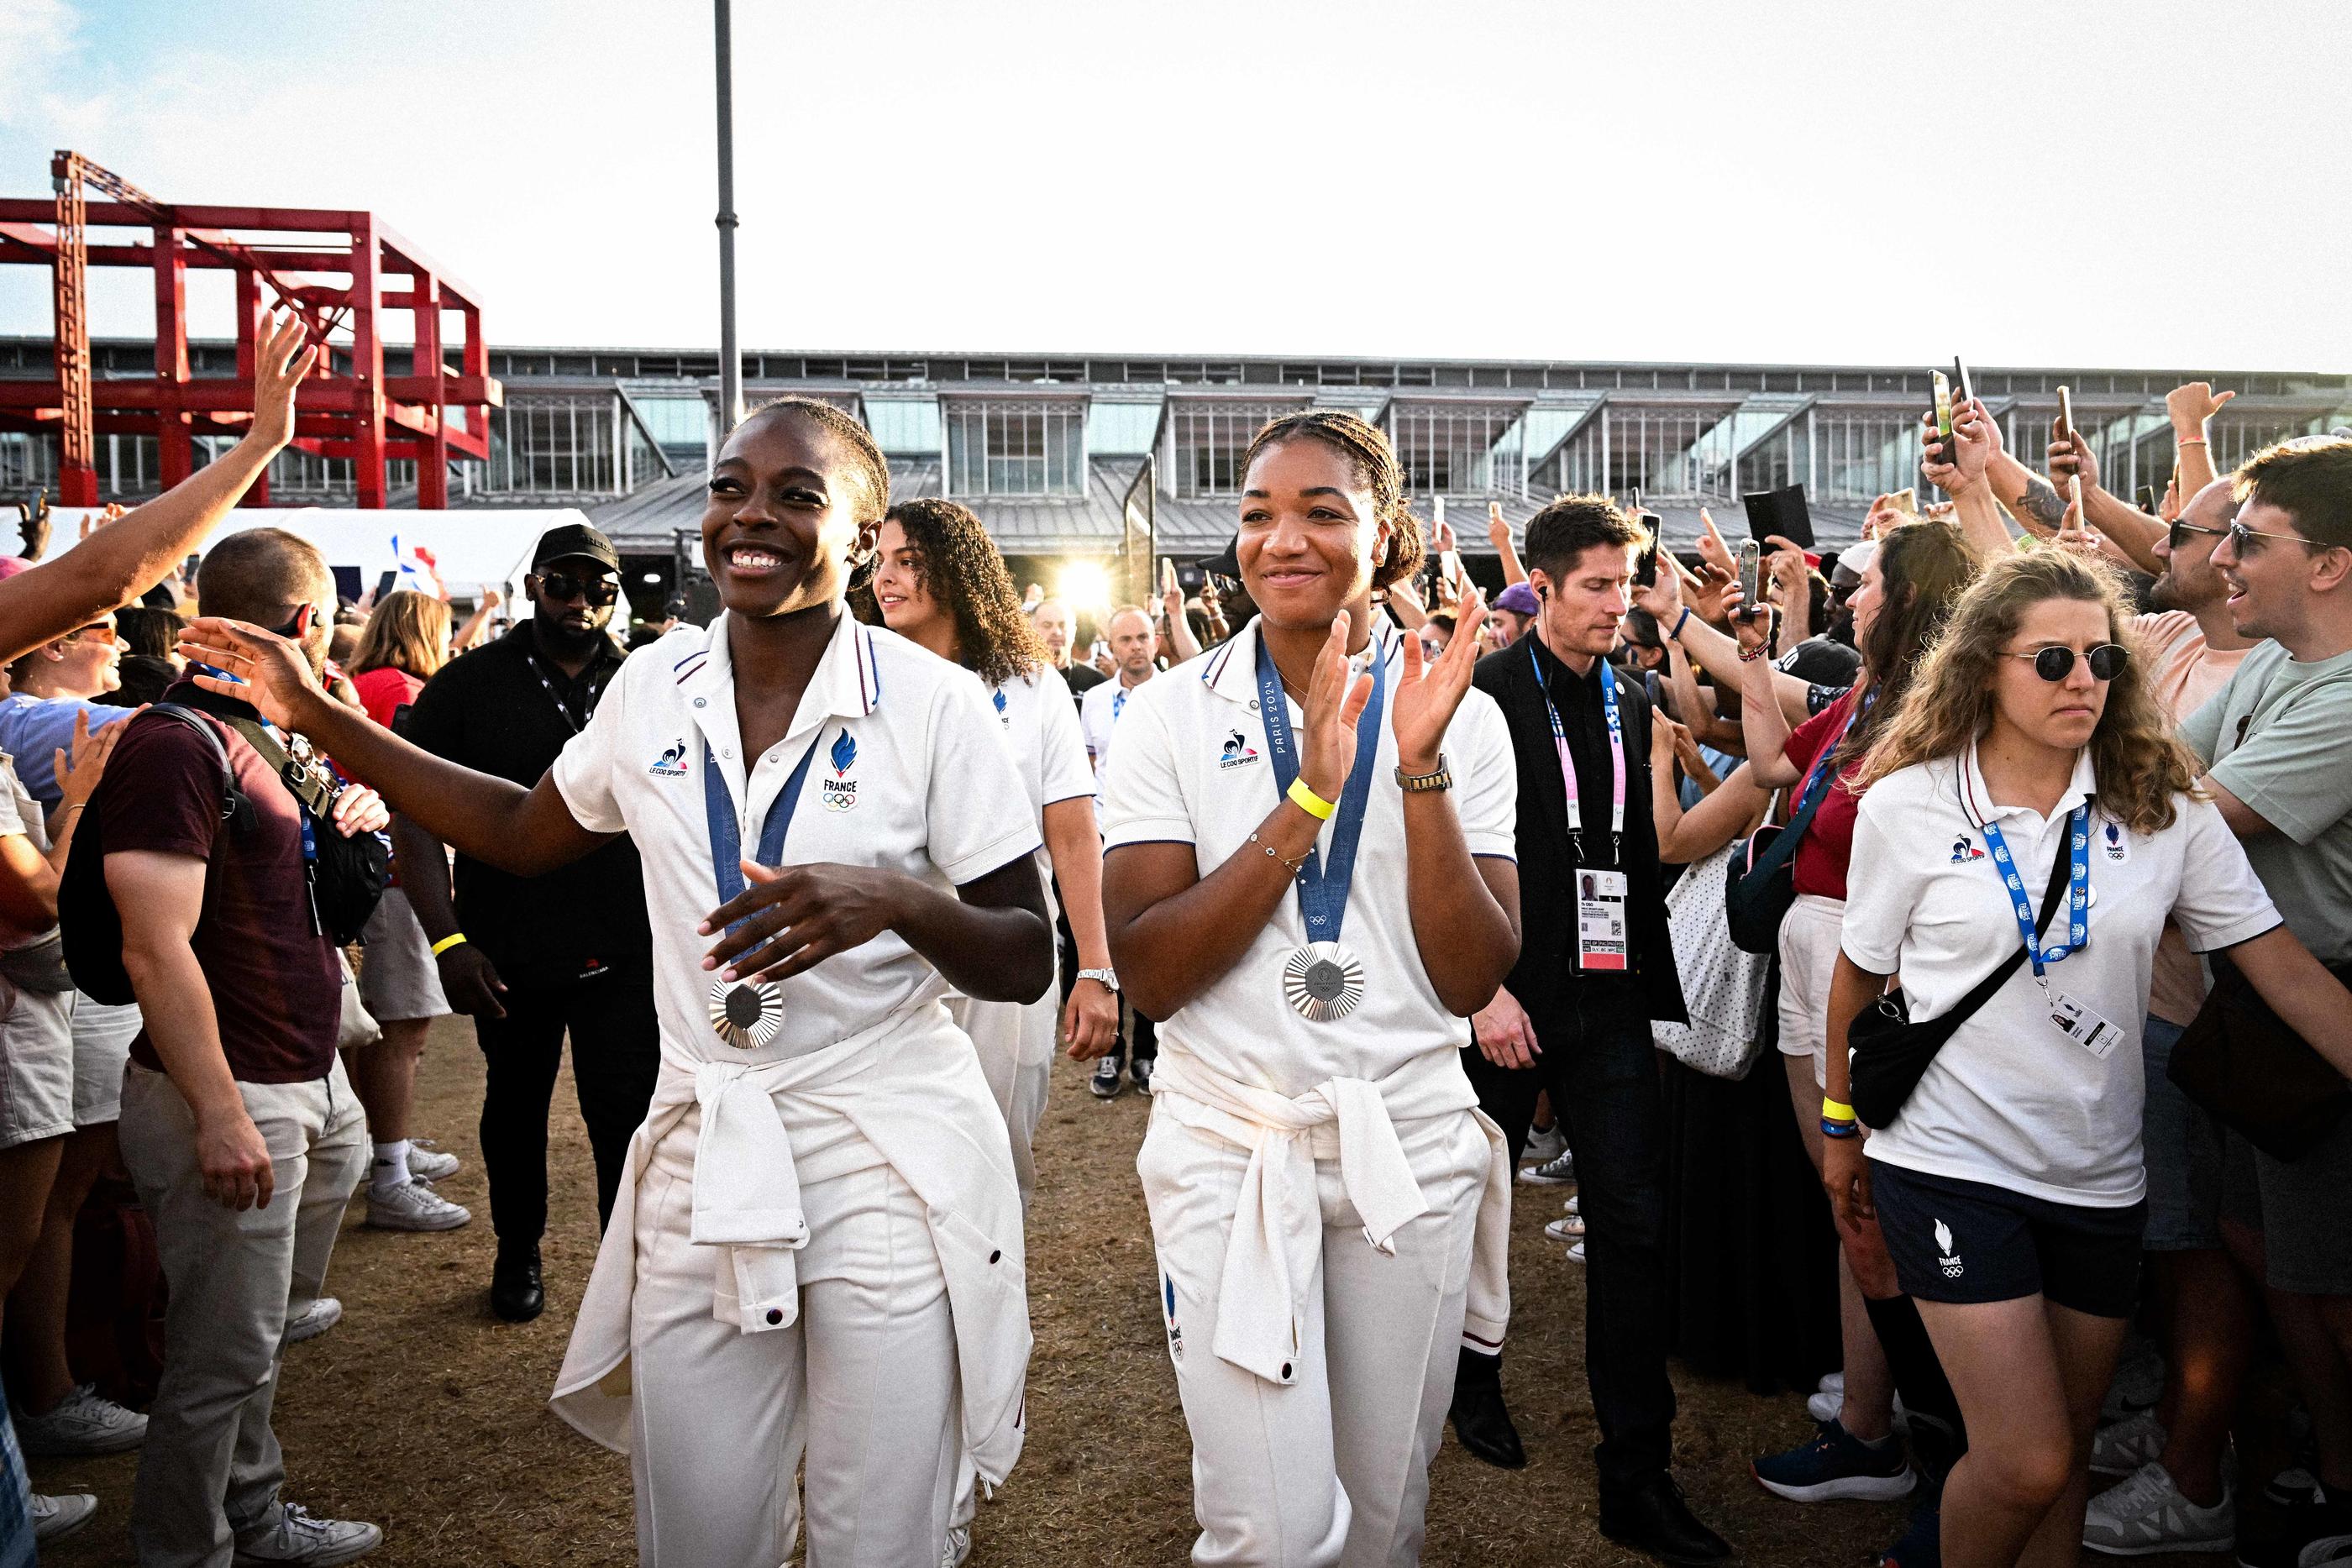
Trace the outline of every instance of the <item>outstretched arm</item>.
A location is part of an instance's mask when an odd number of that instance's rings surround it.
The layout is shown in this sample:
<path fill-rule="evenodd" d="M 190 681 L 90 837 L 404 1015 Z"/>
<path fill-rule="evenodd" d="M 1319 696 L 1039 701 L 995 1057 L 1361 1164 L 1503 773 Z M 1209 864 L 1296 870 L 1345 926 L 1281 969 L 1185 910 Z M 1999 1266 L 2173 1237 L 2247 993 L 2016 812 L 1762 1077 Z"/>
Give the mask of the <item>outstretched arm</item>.
<path fill-rule="evenodd" d="M 247 434 L 231 450 L 168 491 L 93 532 L 71 549 L 0 583 L 0 664 L 9 661 L 130 602 L 169 575 L 227 514 L 292 435 L 296 389 L 317 361 L 320 349 L 304 346 L 307 328 L 291 315 L 272 320 L 257 358 L 255 415 Z"/>

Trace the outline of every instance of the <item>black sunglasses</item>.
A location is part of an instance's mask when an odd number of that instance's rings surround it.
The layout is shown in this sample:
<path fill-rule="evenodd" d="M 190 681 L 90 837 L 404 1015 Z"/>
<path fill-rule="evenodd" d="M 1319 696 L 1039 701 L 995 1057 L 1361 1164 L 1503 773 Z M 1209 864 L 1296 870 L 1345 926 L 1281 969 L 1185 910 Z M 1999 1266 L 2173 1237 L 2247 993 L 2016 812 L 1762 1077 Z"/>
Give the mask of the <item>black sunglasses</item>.
<path fill-rule="evenodd" d="M 554 603 L 564 603 L 576 597 L 583 599 L 590 607 L 603 607 L 614 604 L 620 592 L 617 580 L 609 576 L 578 576 L 567 571 L 556 570 L 539 574 L 541 592 Z"/>
<path fill-rule="evenodd" d="M 2169 525 L 2167 537 L 2168 549 L 2176 553 L 2181 549 L 2187 536 L 2197 535 L 2218 538 L 2227 533 L 2227 528 L 2215 528 L 2189 524 L 2176 517 Z"/>
<path fill-rule="evenodd" d="M 2054 685 L 2066 679 L 2075 664 L 2077 654 L 2071 647 L 2057 645 L 2024 653 L 2010 653 L 2006 656 L 2033 660 L 2035 672 L 2042 680 Z M 2125 671 L 2130 658 L 2126 647 L 2110 643 L 2089 649 L 2084 656 L 2093 678 L 2103 683 L 2113 682 Z"/>

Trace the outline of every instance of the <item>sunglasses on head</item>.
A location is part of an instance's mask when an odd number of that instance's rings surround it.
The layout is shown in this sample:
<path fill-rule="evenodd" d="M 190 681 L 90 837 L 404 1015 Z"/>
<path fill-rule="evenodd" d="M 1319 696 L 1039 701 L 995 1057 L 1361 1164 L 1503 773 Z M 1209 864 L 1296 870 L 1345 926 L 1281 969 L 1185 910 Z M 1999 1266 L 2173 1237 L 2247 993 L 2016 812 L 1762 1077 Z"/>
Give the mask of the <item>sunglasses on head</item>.
<path fill-rule="evenodd" d="M 583 599 L 591 608 L 613 605 L 618 598 L 619 587 L 617 580 L 609 576 L 590 576 L 557 570 L 539 574 L 541 591 L 552 602 L 564 603 L 576 597 Z"/>
<path fill-rule="evenodd" d="M 2032 660 L 2036 674 L 2045 682 L 2055 684 L 2067 679 L 2078 657 L 2072 647 L 2056 645 L 2028 652 L 2008 653 L 2010 657 Z M 2093 678 L 2103 683 L 2111 682 L 2120 675 L 2129 663 L 2128 650 L 2120 644 L 2109 643 L 2090 648 L 2084 655 Z"/>

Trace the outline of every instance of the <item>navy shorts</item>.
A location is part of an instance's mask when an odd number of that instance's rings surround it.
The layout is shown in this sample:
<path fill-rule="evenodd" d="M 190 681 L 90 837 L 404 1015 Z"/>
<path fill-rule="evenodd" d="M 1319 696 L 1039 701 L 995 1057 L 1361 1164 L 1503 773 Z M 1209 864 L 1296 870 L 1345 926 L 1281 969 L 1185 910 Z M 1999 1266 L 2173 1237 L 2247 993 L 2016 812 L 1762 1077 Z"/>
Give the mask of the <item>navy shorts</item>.
<path fill-rule="evenodd" d="M 1904 1291 L 1920 1301 L 1969 1304 L 2015 1300 L 2035 1295 L 2087 1315 L 2128 1318 L 2136 1308 L 2147 1204 L 2108 1207 L 2061 1204 L 1981 1183 L 1916 1172 L 1873 1158 L 1869 1163 L 1871 1188 L 1882 1233 Z"/>

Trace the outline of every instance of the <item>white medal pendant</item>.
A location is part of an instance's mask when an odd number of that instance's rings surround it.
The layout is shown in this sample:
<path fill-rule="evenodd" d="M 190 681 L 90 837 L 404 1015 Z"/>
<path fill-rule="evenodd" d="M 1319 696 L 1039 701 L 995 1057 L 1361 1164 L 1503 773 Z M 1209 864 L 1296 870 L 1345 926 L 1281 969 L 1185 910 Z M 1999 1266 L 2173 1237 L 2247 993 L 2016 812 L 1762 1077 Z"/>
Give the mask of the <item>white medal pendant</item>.
<path fill-rule="evenodd" d="M 722 980 L 713 984 L 709 993 L 709 1014 L 712 1027 L 722 1042 L 736 1050 L 750 1051 L 765 1046 L 779 1033 L 783 1020 L 781 985 L 772 982 Z"/>
<path fill-rule="evenodd" d="M 1332 1021 L 1348 1016 L 1362 1002 L 1365 993 L 1363 968 L 1359 959 L 1349 950 L 1334 941 L 1309 943 L 1294 950 L 1285 965 L 1284 990 L 1291 1008 L 1310 1021 Z"/>

